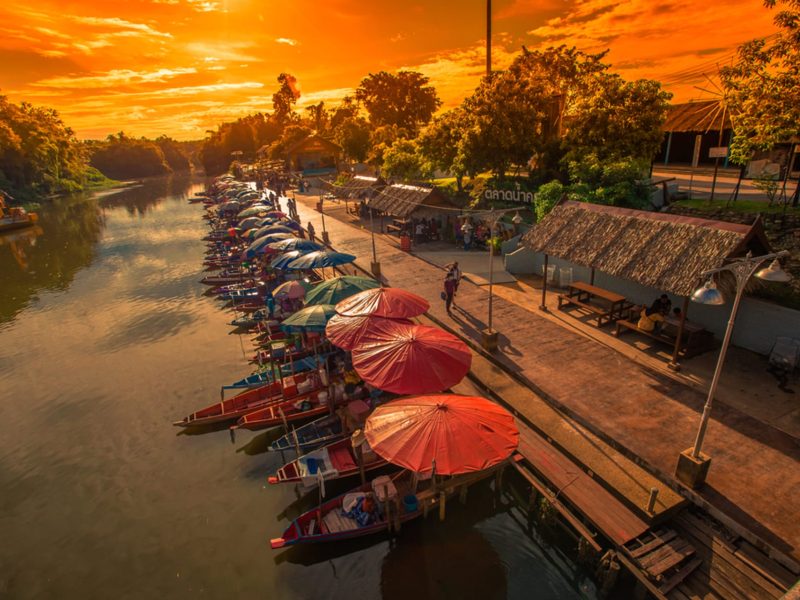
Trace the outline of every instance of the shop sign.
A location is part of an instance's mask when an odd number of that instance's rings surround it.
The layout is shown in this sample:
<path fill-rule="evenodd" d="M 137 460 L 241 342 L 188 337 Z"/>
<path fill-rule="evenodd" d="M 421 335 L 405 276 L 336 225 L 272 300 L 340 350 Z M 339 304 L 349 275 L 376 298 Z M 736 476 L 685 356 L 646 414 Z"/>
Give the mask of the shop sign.
<path fill-rule="evenodd" d="M 484 199 L 489 200 L 500 200 L 508 202 L 531 203 L 533 202 L 533 193 L 528 191 L 516 190 L 498 190 L 486 189 L 484 192 Z"/>

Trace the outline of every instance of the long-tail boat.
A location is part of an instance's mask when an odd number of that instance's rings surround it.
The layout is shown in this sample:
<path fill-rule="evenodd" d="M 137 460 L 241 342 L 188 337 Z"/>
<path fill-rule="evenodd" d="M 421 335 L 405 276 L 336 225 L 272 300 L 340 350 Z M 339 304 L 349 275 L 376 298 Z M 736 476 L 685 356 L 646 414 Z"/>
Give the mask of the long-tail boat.
<path fill-rule="evenodd" d="M 302 384 L 312 376 L 312 372 L 303 372 L 250 390 L 213 404 L 189 415 L 180 421 L 176 421 L 172 425 L 184 427 L 205 425 L 239 419 L 244 415 L 269 405 L 281 403 L 290 398 L 295 398 L 308 393 Z M 321 388 L 314 373 L 313 378 L 315 382 L 312 389 L 317 391 Z"/>
<path fill-rule="evenodd" d="M 286 401 L 270 404 L 260 409 L 248 413 L 241 417 L 230 429 L 241 429 L 258 430 L 310 419 L 323 415 L 330 409 L 328 401 L 324 399 L 327 394 L 320 394 L 321 390 L 315 391 Z M 343 399 L 335 404 L 340 404 Z"/>
<path fill-rule="evenodd" d="M 297 428 L 274 441 L 267 450 L 272 451 L 280 451 L 298 449 L 302 452 L 307 452 L 321 445 L 335 441 L 345 436 L 342 420 L 336 413 L 335 415 L 326 415 Z"/>
<path fill-rule="evenodd" d="M 354 449 L 352 440 L 348 437 L 326 445 L 295 459 L 279 468 L 274 476 L 268 477 L 268 483 L 272 484 L 287 483 L 300 483 L 307 488 L 313 487 L 318 484 L 320 477 L 325 481 L 342 478 L 358 474 L 360 470 L 356 453 Z M 362 454 L 363 467 L 365 471 L 376 469 L 385 466 L 389 462 L 367 448 Z"/>

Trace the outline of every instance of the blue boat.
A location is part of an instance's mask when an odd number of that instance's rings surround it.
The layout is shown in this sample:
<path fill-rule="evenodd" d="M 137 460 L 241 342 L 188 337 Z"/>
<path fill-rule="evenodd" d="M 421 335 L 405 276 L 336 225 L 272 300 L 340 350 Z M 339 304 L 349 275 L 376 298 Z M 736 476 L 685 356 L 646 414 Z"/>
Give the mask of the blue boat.
<path fill-rule="evenodd" d="M 322 445 L 341 439 L 345 436 L 341 420 L 338 415 L 326 415 L 298 428 L 274 441 L 269 447 L 270 451 L 296 450 L 298 446 L 302 453 L 312 450 Z"/>
<path fill-rule="evenodd" d="M 227 386 L 222 386 L 222 390 L 235 389 L 241 389 L 261 386 L 272 382 L 274 377 L 273 369 L 268 366 L 265 369 L 241 379 Z M 311 356 L 296 360 L 293 364 L 284 364 L 280 365 L 281 371 L 284 376 L 290 376 L 292 372 L 297 373 L 315 369 L 325 361 L 329 353 L 325 353 L 317 357 Z"/>

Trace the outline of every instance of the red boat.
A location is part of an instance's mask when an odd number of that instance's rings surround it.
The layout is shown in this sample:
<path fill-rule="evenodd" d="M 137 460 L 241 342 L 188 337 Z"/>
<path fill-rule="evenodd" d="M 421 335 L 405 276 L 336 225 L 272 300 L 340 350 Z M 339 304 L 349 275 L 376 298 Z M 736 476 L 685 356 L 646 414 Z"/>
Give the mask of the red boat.
<path fill-rule="evenodd" d="M 180 421 L 174 422 L 173 425 L 184 427 L 205 425 L 238 419 L 247 414 L 269 405 L 283 402 L 288 398 L 297 398 L 301 393 L 298 388 L 302 389 L 304 382 L 312 376 L 315 390 L 320 386 L 315 372 L 303 372 L 292 376 L 284 377 L 282 383 L 280 380 L 236 395 L 226 400 L 221 401 L 191 414 Z M 304 389 L 303 394 L 308 393 Z"/>
<path fill-rule="evenodd" d="M 319 394 L 323 390 L 319 389 L 314 391 L 284 402 L 272 403 L 260 409 L 248 413 L 241 417 L 231 429 L 242 429 L 257 430 L 281 425 L 285 423 L 296 422 L 321 416 L 330 410 L 326 398 L 327 394 Z M 343 399 L 337 403 L 342 403 Z"/>
<path fill-rule="evenodd" d="M 249 273 L 224 273 L 217 275 L 211 275 L 203 278 L 200 282 L 205 285 L 219 286 L 224 285 L 247 282 L 253 280 L 253 275 Z"/>
<path fill-rule="evenodd" d="M 359 474 L 358 458 L 353 447 L 353 440 L 348 437 L 317 449 L 288 463 L 277 470 L 276 475 L 268 477 L 268 483 L 272 484 L 285 483 L 302 483 L 304 487 L 312 487 L 317 485 L 320 477 L 325 480 L 337 479 Z M 379 468 L 389 463 L 372 451 L 363 443 L 362 448 L 362 458 L 365 471 Z"/>
<path fill-rule="evenodd" d="M 273 360 L 277 362 L 285 363 L 294 360 L 304 358 L 313 354 L 313 349 L 309 348 L 302 348 L 298 350 L 293 346 L 288 347 L 284 345 L 282 348 L 291 348 L 290 351 L 277 352 L 277 348 L 265 350 L 260 350 L 248 361 L 252 364 L 263 364 Z M 275 357 L 271 356 L 275 350 Z"/>

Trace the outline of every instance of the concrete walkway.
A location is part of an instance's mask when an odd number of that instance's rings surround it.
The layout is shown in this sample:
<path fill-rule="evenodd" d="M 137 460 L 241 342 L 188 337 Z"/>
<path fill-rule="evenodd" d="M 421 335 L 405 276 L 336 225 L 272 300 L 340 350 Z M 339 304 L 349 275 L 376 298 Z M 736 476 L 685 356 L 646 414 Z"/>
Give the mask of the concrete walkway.
<path fill-rule="evenodd" d="M 669 378 L 652 372 L 615 351 L 496 296 L 494 303 L 494 328 L 500 332 L 500 350 L 494 359 L 508 372 L 599 437 L 646 465 L 654 474 L 676 486 L 673 476 L 679 452 L 692 444 L 704 401 L 702 394 Z M 800 446 L 790 436 L 720 403 L 714 409 L 703 450 L 713 458 L 707 485 L 697 493 L 685 492 L 696 502 L 707 507 L 719 518 L 739 525 L 795 561 L 800 561 L 800 522 L 794 508 L 800 495 Z M 486 327 L 488 304 L 487 289 L 463 280 L 452 319 L 446 314 L 441 295 L 443 270 L 398 249 L 396 245 L 376 236 L 376 248 L 386 283 L 424 295 L 431 303 L 430 315 L 475 345 L 480 343 L 480 331 Z M 365 267 L 371 259 L 372 249 L 369 231 L 327 216 L 326 226 L 335 249 L 357 255 Z M 311 219 L 318 233 L 322 231 L 321 215 L 311 208 L 317 197 L 297 195 L 298 209 L 304 226 Z"/>

